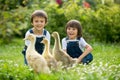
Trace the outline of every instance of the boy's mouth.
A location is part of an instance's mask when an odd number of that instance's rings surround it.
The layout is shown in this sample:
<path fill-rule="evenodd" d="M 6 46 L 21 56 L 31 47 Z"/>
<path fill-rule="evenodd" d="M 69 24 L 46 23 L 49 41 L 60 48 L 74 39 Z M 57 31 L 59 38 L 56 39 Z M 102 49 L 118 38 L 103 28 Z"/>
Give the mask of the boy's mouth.
<path fill-rule="evenodd" d="M 69 33 L 69 35 L 75 35 L 73 33 Z"/>

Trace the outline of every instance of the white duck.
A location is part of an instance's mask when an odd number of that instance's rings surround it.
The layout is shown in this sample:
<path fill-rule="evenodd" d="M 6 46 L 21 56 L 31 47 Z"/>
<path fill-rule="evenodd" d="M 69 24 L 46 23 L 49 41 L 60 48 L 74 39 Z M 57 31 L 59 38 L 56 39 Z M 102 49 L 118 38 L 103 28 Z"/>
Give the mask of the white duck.
<path fill-rule="evenodd" d="M 24 40 L 30 40 L 30 43 L 26 51 L 26 57 L 29 67 L 30 65 L 32 69 L 33 67 L 33 70 L 37 73 L 50 73 L 50 71 L 46 61 L 43 56 L 40 55 L 35 49 L 36 36 L 33 34 L 31 34 L 27 36 Z"/>
<path fill-rule="evenodd" d="M 44 50 L 42 54 L 42 55 L 46 60 L 48 65 L 51 70 L 56 70 L 57 68 L 57 62 L 55 58 L 53 56 L 50 51 L 50 45 L 49 41 L 45 38 L 42 38 L 44 39 L 40 42 L 43 43 L 45 46 Z"/>
<path fill-rule="evenodd" d="M 57 61 L 61 61 L 63 64 L 63 66 L 70 66 L 75 63 L 76 63 L 77 59 L 74 59 L 68 55 L 65 51 L 62 50 L 60 42 L 60 38 L 58 32 L 54 32 L 53 31 L 52 36 L 54 39 L 55 40 L 52 52 L 53 52 L 53 55 Z"/>

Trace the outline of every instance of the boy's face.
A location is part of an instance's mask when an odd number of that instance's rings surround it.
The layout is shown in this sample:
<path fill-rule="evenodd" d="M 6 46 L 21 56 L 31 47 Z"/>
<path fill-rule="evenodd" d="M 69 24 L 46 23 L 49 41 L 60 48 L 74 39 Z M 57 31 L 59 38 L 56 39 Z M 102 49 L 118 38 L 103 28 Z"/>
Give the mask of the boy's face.
<path fill-rule="evenodd" d="M 35 16 L 33 19 L 32 25 L 33 25 L 36 30 L 43 30 L 44 27 L 46 23 L 45 22 L 45 18 L 43 17 Z"/>
<path fill-rule="evenodd" d="M 67 34 L 70 40 L 71 39 L 76 39 L 78 31 L 77 28 L 69 27 L 67 29 Z"/>

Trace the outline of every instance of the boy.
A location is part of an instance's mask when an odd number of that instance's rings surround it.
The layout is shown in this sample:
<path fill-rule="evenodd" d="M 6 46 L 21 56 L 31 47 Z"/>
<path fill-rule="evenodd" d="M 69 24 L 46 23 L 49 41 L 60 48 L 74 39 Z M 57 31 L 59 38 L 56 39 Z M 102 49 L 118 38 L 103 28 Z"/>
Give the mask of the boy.
<path fill-rule="evenodd" d="M 93 59 L 93 57 L 91 53 L 90 52 L 92 51 L 92 47 L 86 42 L 82 36 L 82 26 L 81 26 L 79 21 L 75 20 L 72 20 L 68 21 L 68 22 L 66 26 L 66 29 L 67 37 L 63 38 L 62 41 L 62 46 L 63 50 L 67 52 L 72 58 L 76 58 L 79 60 L 76 62 L 86 64 L 90 63 Z"/>
<path fill-rule="evenodd" d="M 42 54 L 44 47 L 43 43 L 39 43 L 42 41 L 44 35 L 49 41 L 50 43 L 50 33 L 46 30 L 44 28 L 47 23 L 47 18 L 48 20 L 47 13 L 45 11 L 41 10 L 36 10 L 32 13 L 31 18 L 31 23 L 33 27 L 33 28 L 30 29 L 26 32 L 25 37 L 32 33 L 33 34 L 37 36 L 36 39 L 35 47 L 36 51 L 40 54 Z M 26 57 L 25 57 L 26 55 L 26 51 L 27 47 L 30 43 L 30 41 L 26 40 L 25 41 L 25 46 L 23 51 L 22 52 L 24 56 L 24 60 L 25 64 L 27 64 Z"/>

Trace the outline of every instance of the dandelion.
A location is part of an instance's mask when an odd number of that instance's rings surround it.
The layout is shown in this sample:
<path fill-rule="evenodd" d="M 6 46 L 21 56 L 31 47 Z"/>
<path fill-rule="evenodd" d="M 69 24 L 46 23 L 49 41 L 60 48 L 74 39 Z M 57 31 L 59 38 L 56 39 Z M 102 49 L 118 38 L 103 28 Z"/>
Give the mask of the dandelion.
<path fill-rule="evenodd" d="M 4 60 L 0 60 L 0 63 L 4 62 Z"/>
<path fill-rule="evenodd" d="M 14 64 L 15 68 L 16 67 L 20 66 L 18 64 Z"/>
<path fill-rule="evenodd" d="M 27 70 L 32 71 L 33 71 L 33 69 L 31 67 Z"/>

